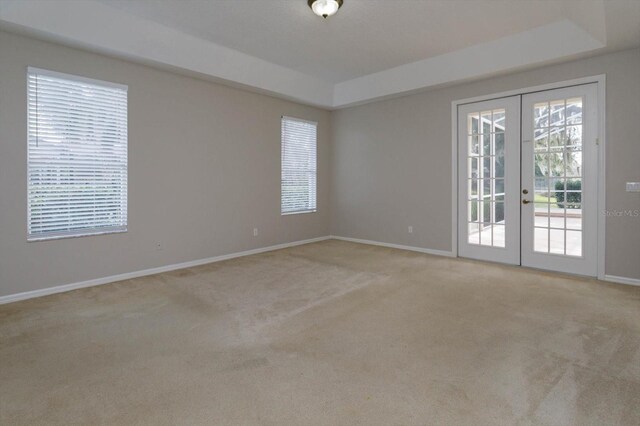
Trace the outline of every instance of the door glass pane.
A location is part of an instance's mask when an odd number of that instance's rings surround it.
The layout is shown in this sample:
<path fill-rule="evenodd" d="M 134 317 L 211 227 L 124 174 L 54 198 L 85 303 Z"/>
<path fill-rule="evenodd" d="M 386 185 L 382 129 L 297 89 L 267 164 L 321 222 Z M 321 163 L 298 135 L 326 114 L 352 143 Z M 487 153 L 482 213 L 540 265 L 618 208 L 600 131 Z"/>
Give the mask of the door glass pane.
<path fill-rule="evenodd" d="M 478 134 L 480 133 L 479 128 L 479 115 L 478 113 L 474 113 L 472 114 L 468 114 L 468 125 L 469 133 L 472 134 Z"/>
<path fill-rule="evenodd" d="M 484 111 L 480 113 L 481 127 L 481 132 L 484 134 L 490 134 L 492 131 L 491 127 L 492 123 L 492 111 Z"/>
<path fill-rule="evenodd" d="M 469 222 L 477 222 L 479 221 L 478 206 L 478 202 L 476 201 L 469 201 L 468 206 L 469 218 Z"/>
<path fill-rule="evenodd" d="M 582 130 L 582 98 L 569 98 L 535 104 L 533 113 L 534 125 L 534 227 L 534 251 L 538 252 L 574 256 L 582 256 L 582 179 L 583 173 Z"/>
<path fill-rule="evenodd" d="M 469 197 L 468 208 L 469 231 L 468 236 L 468 243 L 486 246 L 505 247 L 505 216 L 504 211 L 505 189 L 505 145 L 506 113 L 505 109 L 486 110 L 467 114 L 468 152 L 468 179 L 469 183 L 468 192 Z"/>
<path fill-rule="evenodd" d="M 549 105 L 546 101 L 542 103 L 534 104 L 534 128 L 540 128 L 544 129 L 548 128 L 549 124 Z"/>
<path fill-rule="evenodd" d="M 582 124 L 582 98 L 573 98 L 566 100 L 566 121 L 568 125 L 575 124 Z"/>
<path fill-rule="evenodd" d="M 496 133 L 494 136 L 494 156 L 495 177 L 505 177 L 505 160 L 504 133 Z"/>
<path fill-rule="evenodd" d="M 491 155 L 491 133 L 484 133 L 482 136 L 482 155 L 488 156 Z"/>
<path fill-rule="evenodd" d="M 470 179 L 469 182 L 468 188 L 469 198 L 472 199 L 476 199 L 478 195 L 478 179 Z"/>
<path fill-rule="evenodd" d="M 581 206 L 582 205 L 576 204 L 571 207 L 572 208 L 567 208 L 566 213 L 567 213 L 566 218 L 566 225 L 567 229 L 572 230 L 582 230 L 582 218 L 583 218 Z"/>
<path fill-rule="evenodd" d="M 505 197 L 505 184 L 504 179 L 495 179 L 494 194 L 494 199 L 497 201 L 504 201 Z"/>
<path fill-rule="evenodd" d="M 550 247 L 549 252 L 555 254 L 564 254 L 565 243 L 564 238 L 564 230 L 550 229 Z"/>
<path fill-rule="evenodd" d="M 505 225 L 495 224 L 493 226 L 493 246 L 498 247 L 505 247 Z"/>
<path fill-rule="evenodd" d="M 549 228 L 539 228 L 535 227 L 534 230 L 534 250 L 537 252 L 548 253 L 548 236 Z"/>
<path fill-rule="evenodd" d="M 582 151 L 578 150 L 572 150 L 568 146 L 564 154 L 564 158 L 566 169 L 566 177 L 580 177 L 582 173 Z"/>
<path fill-rule="evenodd" d="M 491 221 L 491 202 L 487 200 L 484 200 L 479 202 L 479 208 L 480 220 L 481 222 L 490 223 Z"/>
<path fill-rule="evenodd" d="M 547 152 L 548 150 L 548 134 L 546 130 L 543 131 L 535 130 L 534 139 L 535 143 L 534 146 L 535 152 Z"/>
<path fill-rule="evenodd" d="M 568 126 L 565 131 L 566 139 L 566 145 L 572 147 L 575 149 L 581 149 L 582 143 L 582 125 L 575 125 L 573 126 Z"/>
<path fill-rule="evenodd" d="M 487 177 L 487 178 L 483 179 L 483 200 L 488 200 L 491 198 L 492 188 L 492 181 L 491 179 Z"/>
<path fill-rule="evenodd" d="M 479 136 L 477 135 L 469 135 L 469 154 L 472 155 L 479 155 Z M 473 123 L 477 123 L 477 121 L 473 121 Z"/>
<path fill-rule="evenodd" d="M 565 116 L 565 100 L 556 100 L 550 102 L 550 109 L 549 124 L 551 127 L 556 126 L 564 126 L 565 122 L 564 118 Z"/>
<path fill-rule="evenodd" d="M 492 246 L 492 226 L 489 222 L 484 224 L 480 224 L 480 245 L 487 246 Z"/>
<path fill-rule="evenodd" d="M 505 130 L 505 120 L 506 118 L 505 111 L 501 109 L 499 110 L 494 110 L 493 113 L 493 117 L 494 131 L 499 132 L 499 131 L 504 132 Z"/>
<path fill-rule="evenodd" d="M 479 159 L 476 157 L 470 157 L 468 161 L 469 161 L 469 177 L 474 179 L 479 177 L 478 172 L 479 163 Z"/>
<path fill-rule="evenodd" d="M 495 224 L 499 224 L 503 225 L 505 222 L 505 203 L 500 201 L 494 203 L 494 210 L 493 223 Z"/>
<path fill-rule="evenodd" d="M 566 230 L 566 254 L 572 256 L 582 256 L 582 232 L 578 231 L 574 231 Z"/>
<path fill-rule="evenodd" d="M 479 224 L 477 223 L 469 223 L 468 234 L 468 240 L 470 244 L 480 244 L 479 233 Z"/>
<path fill-rule="evenodd" d="M 562 152 L 566 144 L 566 135 L 564 127 L 553 127 L 548 130 L 549 138 L 549 144 L 550 152 Z"/>
<path fill-rule="evenodd" d="M 543 201 L 534 203 L 534 226 L 539 227 L 549 228 L 549 204 L 545 201 L 547 197 L 536 194 L 536 199 Z"/>
<path fill-rule="evenodd" d="M 543 152 L 535 154 L 535 175 L 539 177 L 547 177 L 552 176 L 551 172 L 551 168 L 549 160 L 549 154 L 548 150 Z"/>

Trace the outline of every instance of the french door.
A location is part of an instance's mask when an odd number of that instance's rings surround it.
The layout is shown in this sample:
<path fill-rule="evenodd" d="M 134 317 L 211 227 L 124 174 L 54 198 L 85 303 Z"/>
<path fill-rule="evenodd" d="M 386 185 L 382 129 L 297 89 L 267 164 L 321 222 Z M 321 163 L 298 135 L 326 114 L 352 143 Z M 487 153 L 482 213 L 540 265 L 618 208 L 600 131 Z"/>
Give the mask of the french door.
<path fill-rule="evenodd" d="M 588 84 L 462 105 L 458 109 L 458 244 L 460 256 L 591 276 L 597 275 L 597 132 L 597 84 Z"/>
<path fill-rule="evenodd" d="M 520 209 L 519 202 L 520 180 L 520 96 L 515 96 L 459 106 L 458 114 L 458 157 L 459 189 L 458 215 L 459 256 L 512 264 L 520 264 Z"/>

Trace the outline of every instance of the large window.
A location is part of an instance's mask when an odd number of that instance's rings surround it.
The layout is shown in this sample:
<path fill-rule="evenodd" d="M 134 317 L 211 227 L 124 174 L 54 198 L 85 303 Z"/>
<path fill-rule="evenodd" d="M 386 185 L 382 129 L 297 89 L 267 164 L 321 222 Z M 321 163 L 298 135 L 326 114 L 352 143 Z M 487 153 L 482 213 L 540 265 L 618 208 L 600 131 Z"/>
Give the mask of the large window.
<path fill-rule="evenodd" d="M 127 87 L 33 68 L 28 68 L 28 241 L 126 231 L 127 227 Z"/>
<path fill-rule="evenodd" d="M 283 116 L 281 124 L 281 174 L 281 214 L 316 212 L 317 152 L 317 123 Z"/>

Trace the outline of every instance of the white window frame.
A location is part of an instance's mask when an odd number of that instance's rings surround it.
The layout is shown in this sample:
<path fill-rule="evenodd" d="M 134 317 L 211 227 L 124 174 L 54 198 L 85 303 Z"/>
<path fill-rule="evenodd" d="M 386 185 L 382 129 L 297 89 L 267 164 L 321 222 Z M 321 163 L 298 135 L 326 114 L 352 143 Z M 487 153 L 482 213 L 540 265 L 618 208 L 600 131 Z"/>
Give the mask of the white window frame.
<path fill-rule="evenodd" d="M 312 213 L 317 212 L 317 149 L 318 145 L 317 140 L 318 122 L 287 116 L 281 116 L 281 184 L 280 205 L 281 215 L 283 216 L 299 214 Z M 285 121 L 290 121 L 304 123 L 313 125 L 315 129 L 315 143 L 314 147 L 315 151 L 314 154 L 315 160 L 314 169 L 310 173 L 314 173 L 315 176 L 314 181 L 315 188 L 309 193 L 313 195 L 313 200 L 310 199 L 309 204 L 311 208 L 292 211 L 283 209 L 284 195 L 283 190 L 285 169 L 284 168 L 284 150 L 285 142 L 284 138 L 283 125 Z"/>
<path fill-rule="evenodd" d="M 80 228 L 72 230 L 60 231 L 55 231 L 43 233 L 35 233 L 31 232 L 31 204 L 27 193 L 27 223 L 26 236 L 28 242 L 32 242 L 81 237 L 106 234 L 123 233 L 128 232 L 128 97 L 127 95 L 125 118 L 126 121 L 124 141 L 125 145 L 124 156 L 125 167 L 124 200 L 124 224 L 115 226 L 95 227 Z M 26 77 L 27 83 L 27 99 L 30 99 L 29 88 L 29 83 L 30 75 L 34 74 L 41 75 L 108 88 L 119 89 L 128 92 L 128 86 L 121 84 L 89 78 L 81 76 L 53 71 L 34 67 L 27 67 Z M 31 165 L 30 140 L 31 136 L 29 126 L 29 105 L 27 105 L 27 188 L 29 188 L 29 180 L 31 173 Z"/>

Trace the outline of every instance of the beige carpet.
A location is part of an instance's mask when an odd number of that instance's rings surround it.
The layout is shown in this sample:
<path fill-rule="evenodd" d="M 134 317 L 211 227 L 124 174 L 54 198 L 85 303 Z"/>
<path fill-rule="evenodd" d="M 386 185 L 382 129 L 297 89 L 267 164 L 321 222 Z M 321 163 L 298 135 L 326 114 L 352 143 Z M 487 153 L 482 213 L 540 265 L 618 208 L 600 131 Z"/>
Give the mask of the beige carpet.
<path fill-rule="evenodd" d="M 640 288 L 457 259 L 450 259 L 332 240 L 319 243 L 17 303 L 0 306 L 0 424 L 119 425 L 502 425 L 640 425 Z"/>

